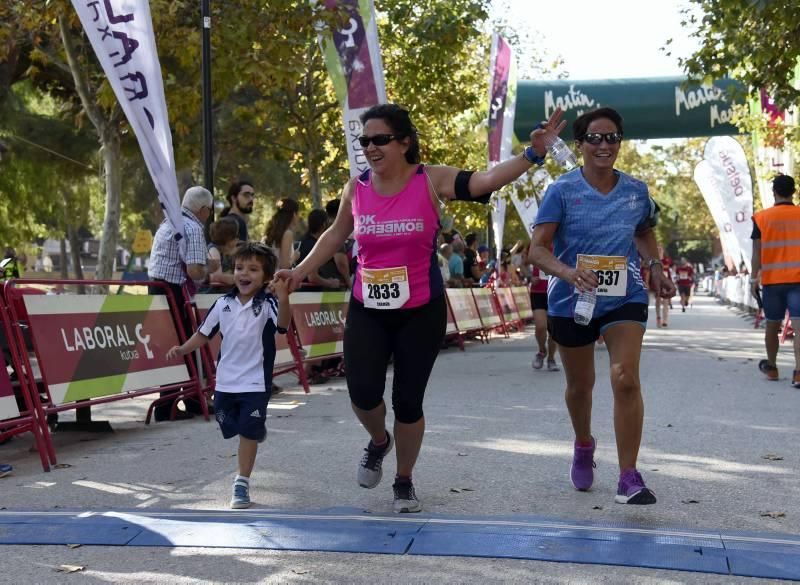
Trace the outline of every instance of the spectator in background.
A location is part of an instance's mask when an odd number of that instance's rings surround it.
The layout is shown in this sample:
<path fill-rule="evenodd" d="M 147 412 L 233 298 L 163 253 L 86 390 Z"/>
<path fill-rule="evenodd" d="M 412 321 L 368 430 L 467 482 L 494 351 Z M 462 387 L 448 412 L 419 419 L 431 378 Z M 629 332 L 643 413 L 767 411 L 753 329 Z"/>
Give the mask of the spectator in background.
<path fill-rule="evenodd" d="M 440 231 L 440 236 L 444 241 L 444 243 L 452 244 L 457 241 L 464 242 L 464 241 L 461 235 L 454 227 L 454 218 L 451 216 L 443 216 L 440 221 L 442 227 Z"/>
<path fill-rule="evenodd" d="M 278 259 L 278 269 L 290 269 L 297 258 L 294 248 L 294 237 L 299 221 L 299 204 L 291 198 L 284 198 L 278 202 L 276 211 L 268 222 L 264 241 L 273 251 Z"/>
<path fill-rule="evenodd" d="M 466 235 L 465 243 L 466 245 L 464 253 L 464 276 L 468 283 L 478 283 L 482 274 L 478 262 L 478 241 L 476 233 L 471 233 Z"/>
<path fill-rule="evenodd" d="M 298 263 L 303 261 L 311 251 L 319 238 L 329 225 L 327 211 L 319 209 L 313 209 L 308 216 L 308 230 L 300 244 Z M 339 271 L 333 258 L 329 258 L 318 270 L 310 272 L 305 281 L 309 286 L 304 290 L 337 290 L 341 288 L 341 282 L 339 278 Z"/>
<path fill-rule="evenodd" d="M 0 263 L 0 280 L 6 280 L 12 278 L 20 278 L 20 272 L 16 251 L 13 247 L 6 247 L 3 259 Z"/>
<path fill-rule="evenodd" d="M 207 284 L 199 290 L 200 293 L 215 294 L 228 293 L 234 284 L 234 267 L 233 254 L 239 241 L 238 231 L 241 224 L 231 215 L 220 219 L 211 224 L 209 231 L 211 242 L 208 246 L 208 254 L 209 266 L 217 267 L 214 271 L 210 271 Z"/>
<path fill-rule="evenodd" d="M 186 243 L 186 255 L 185 262 L 181 259 L 178 242 L 174 239 L 171 223 L 165 218 L 161 223 L 154 238 L 148 265 L 148 275 L 151 280 L 163 283 L 171 291 L 176 303 L 186 337 L 192 334 L 191 320 L 186 310 L 187 299 L 184 294 L 184 283 L 192 292 L 196 283 L 204 280 L 207 274 L 207 248 L 204 233 L 204 226 L 210 216 L 213 205 L 213 196 L 208 190 L 198 185 L 187 189 L 182 201 L 182 211 Z M 176 420 L 192 418 L 192 413 L 202 413 L 201 405 L 196 400 L 184 400 L 186 411 L 176 410 Z M 161 402 L 156 407 L 154 413 L 156 421 L 164 421 L 169 419 L 173 402 Z M 166 295 L 164 287 L 149 286 L 147 293 L 151 295 Z M 172 392 L 161 395 L 175 394 Z"/>
<path fill-rule="evenodd" d="M 351 280 L 350 261 L 350 257 L 348 253 L 348 244 L 352 247 L 354 240 L 350 239 L 334 254 L 333 260 L 338 273 L 334 274 L 332 270 L 330 275 L 325 274 L 324 265 L 320 270 L 321 275 L 340 279 L 342 284 L 349 290 L 352 285 Z M 337 216 L 340 204 L 340 199 L 333 199 L 326 204 L 325 208 L 328 218 L 328 225 L 332 225 Z"/>
<path fill-rule="evenodd" d="M 453 283 L 453 286 L 461 287 L 464 283 L 464 260 L 463 262 L 465 246 L 463 242 L 459 240 L 455 240 L 451 245 L 452 249 L 452 253 L 448 261 L 448 266 L 450 274 L 450 278 Z"/>
<path fill-rule="evenodd" d="M 222 210 L 220 217 L 229 217 L 236 221 L 238 225 L 238 240 L 247 242 L 249 238 L 248 229 L 248 219 L 253 210 L 255 193 L 252 183 L 248 181 L 240 181 L 232 184 L 229 188 L 227 196 L 228 206 Z"/>
<path fill-rule="evenodd" d="M 451 276 L 449 268 L 449 260 L 452 255 L 452 248 L 450 244 L 441 244 L 438 249 L 437 253 L 440 270 L 444 283 L 449 286 Z"/>

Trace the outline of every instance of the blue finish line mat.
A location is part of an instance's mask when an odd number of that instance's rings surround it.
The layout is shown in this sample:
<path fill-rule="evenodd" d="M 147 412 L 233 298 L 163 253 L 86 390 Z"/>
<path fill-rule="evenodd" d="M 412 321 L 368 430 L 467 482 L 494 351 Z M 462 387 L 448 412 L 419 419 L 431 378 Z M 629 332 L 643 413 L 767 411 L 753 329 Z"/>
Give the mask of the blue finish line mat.
<path fill-rule="evenodd" d="M 611 565 L 688 571 L 752 577 L 800 580 L 800 536 L 687 530 L 660 526 L 572 521 L 523 516 L 497 518 L 405 515 L 380 516 L 357 509 L 334 509 L 315 512 L 289 512 L 262 510 L 222 511 L 0 511 L 0 545 L 50 545 L 69 544 L 119 546 L 212 547 L 354 553 L 501 558 Z"/>

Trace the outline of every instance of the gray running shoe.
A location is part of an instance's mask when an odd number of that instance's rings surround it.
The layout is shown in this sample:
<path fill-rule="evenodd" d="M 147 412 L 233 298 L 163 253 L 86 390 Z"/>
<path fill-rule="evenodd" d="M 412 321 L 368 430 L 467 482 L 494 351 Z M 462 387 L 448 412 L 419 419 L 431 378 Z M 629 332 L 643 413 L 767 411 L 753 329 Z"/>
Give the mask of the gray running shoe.
<path fill-rule="evenodd" d="M 555 361 L 556 360 L 548 360 L 547 365 L 547 370 L 553 372 L 557 372 L 559 371 L 559 367 Z"/>
<path fill-rule="evenodd" d="M 393 485 L 394 498 L 393 507 L 394 513 L 416 513 L 422 511 L 422 504 L 418 499 L 411 481 L 399 481 L 397 479 Z"/>
<path fill-rule="evenodd" d="M 540 369 L 544 366 L 545 353 L 538 352 L 535 356 L 532 362 L 532 369 Z"/>
<path fill-rule="evenodd" d="M 249 495 L 249 483 L 241 481 L 235 481 L 233 485 L 233 493 L 230 505 L 231 509 L 243 509 L 251 507 L 251 501 Z"/>
<path fill-rule="evenodd" d="M 382 462 L 384 458 L 391 450 L 393 446 L 393 436 L 386 430 L 388 441 L 386 445 L 379 448 L 375 447 L 371 439 L 359 464 L 357 478 L 358 484 L 362 487 L 369 489 L 376 487 L 380 482 L 382 478 Z"/>

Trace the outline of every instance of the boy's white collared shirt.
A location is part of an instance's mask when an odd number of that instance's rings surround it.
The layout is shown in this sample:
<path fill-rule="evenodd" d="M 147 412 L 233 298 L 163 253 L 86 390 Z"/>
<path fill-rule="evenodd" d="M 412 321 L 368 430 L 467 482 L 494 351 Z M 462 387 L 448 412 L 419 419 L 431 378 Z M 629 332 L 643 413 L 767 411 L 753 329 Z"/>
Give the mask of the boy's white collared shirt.
<path fill-rule="evenodd" d="M 258 293 L 243 305 L 235 289 L 215 301 L 198 331 L 208 337 L 213 337 L 218 331 L 222 336 L 222 343 L 217 365 L 216 391 L 233 393 L 265 391 L 271 387 L 273 369 L 276 351 L 275 334 L 285 330 L 279 330 L 277 324 L 278 301 L 272 294 L 263 292 Z"/>

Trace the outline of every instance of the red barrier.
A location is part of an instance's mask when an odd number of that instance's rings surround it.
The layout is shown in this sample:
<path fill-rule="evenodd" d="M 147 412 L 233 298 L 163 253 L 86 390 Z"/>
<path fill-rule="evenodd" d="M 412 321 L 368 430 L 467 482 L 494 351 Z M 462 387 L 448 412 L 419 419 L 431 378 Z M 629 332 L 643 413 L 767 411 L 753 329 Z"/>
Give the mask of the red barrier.
<path fill-rule="evenodd" d="M 488 333 L 499 328 L 505 336 L 508 337 L 507 329 L 494 294 L 492 290 L 488 288 L 472 288 L 471 291 L 483 325 L 484 330 L 487 332 L 487 342 L 488 340 Z"/>
<path fill-rule="evenodd" d="M 30 323 L 32 347 L 41 371 L 41 384 L 45 397 L 41 399 L 38 391 L 29 390 L 40 425 L 49 414 L 160 392 L 172 392 L 167 399 L 174 401 L 192 396 L 205 406 L 194 362 L 191 358 L 166 360 L 166 351 L 185 337 L 173 294 L 163 282 L 148 282 L 137 285 L 163 288 L 166 295 L 148 295 L 68 294 L 48 296 L 31 294 L 29 289 L 17 288 L 20 283 L 60 287 L 96 287 L 121 286 L 121 281 L 94 281 L 21 279 L 7 281 L 5 289 L 12 324 Z M 22 352 L 21 362 L 29 389 L 35 389 L 37 384 L 28 352 Z M 15 337 L 19 348 L 25 345 L 18 326 Z M 50 446 L 49 431 L 44 424 L 42 429 Z M 55 453 L 50 449 L 50 463 L 56 463 Z M 150 418 L 154 402 L 148 410 L 146 423 Z"/>
<path fill-rule="evenodd" d="M 24 345 L 20 348 L 17 344 L 16 335 L 12 327 L 11 316 L 7 306 L 5 286 L 0 291 L 0 333 L 2 337 L 2 358 L 0 358 L 0 439 L 4 440 L 12 436 L 28 432 L 33 434 L 35 447 L 39 455 L 43 469 L 49 472 L 49 454 L 53 449 L 52 444 L 42 431 L 46 421 L 39 421 L 31 394 L 31 389 L 26 382 L 28 377 L 23 374 L 21 355 L 28 352 Z M 6 369 L 7 365 L 12 365 L 17 381 L 13 383 Z M 19 408 L 18 395 L 22 402 L 23 410 Z M 6 364 L 6 355 L 10 360 L 10 364 Z M 34 384 L 32 392 L 38 392 Z"/>
<path fill-rule="evenodd" d="M 471 289 L 453 289 L 447 288 L 446 293 L 448 303 L 452 311 L 454 324 L 461 337 L 478 335 L 483 343 L 485 340 L 486 332 L 477 306 Z"/>
<path fill-rule="evenodd" d="M 521 331 L 525 328 L 518 311 L 512 288 L 508 287 L 497 287 L 495 290 L 496 297 L 502 312 L 502 315 L 506 325 L 514 327 L 517 331 Z"/>
<path fill-rule="evenodd" d="M 524 322 L 528 322 L 533 320 L 533 311 L 530 293 L 527 287 L 523 286 L 511 287 L 514 300 L 518 313 L 520 319 Z"/>

